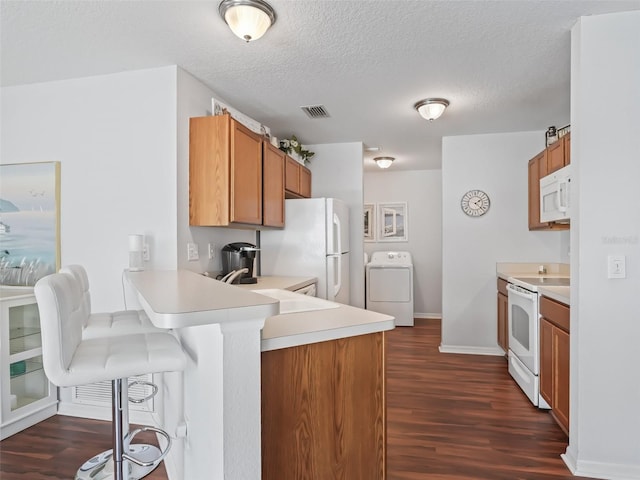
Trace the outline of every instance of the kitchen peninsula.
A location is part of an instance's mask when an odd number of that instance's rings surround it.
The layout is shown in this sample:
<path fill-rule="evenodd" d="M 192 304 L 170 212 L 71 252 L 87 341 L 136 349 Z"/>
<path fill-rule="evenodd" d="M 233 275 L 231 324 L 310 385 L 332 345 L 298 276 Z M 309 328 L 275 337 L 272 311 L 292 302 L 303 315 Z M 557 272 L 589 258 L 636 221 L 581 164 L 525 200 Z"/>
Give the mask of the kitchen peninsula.
<path fill-rule="evenodd" d="M 126 273 L 152 323 L 159 327 L 174 329 L 189 358 L 183 380 L 165 380 L 163 423 L 178 440 L 167 458 L 167 472 L 172 480 L 183 478 L 204 478 L 232 480 L 259 480 L 269 464 L 275 473 L 280 464 L 295 455 L 297 468 L 315 469 L 319 462 L 327 461 L 329 468 L 344 469 L 344 452 L 355 455 L 364 464 L 375 461 L 376 478 L 384 478 L 384 331 L 394 328 L 393 317 L 346 306 L 328 309 L 279 315 L 278 300 L 213 280 L 189 271 L 149 271 Z M 341 415 L 337 424 L 327 418 L 312 417 L 302 431 L 291 432 L 286 425 L 276 422 L 260 428 L 264 417 L 290 419 L 322 404 L 335 415 Z M 341 442 L 344 433 L 353 440 L 365 434 L 374 439 L 350 453 L 346 451 L 327 452 L 326 442 Z M 363 384 L 370 385 L 374 398 L 373 424 L 352 421 L 349 416 L 369 415 L 367 408 L 358 409 L 358 403 L 367 392 L 359 389 Z M 315 435 L 315 428 L 326 424 L 334 430 Z M 269 414 L 261 417 L 261 379 L 262 383 L 262 409 Z M 292 441 L 291 446 L 278 443 Z M 263 452 L 268 457 L 261 462 Z M 318 393 L 326 393 L 322 400 Z M 321 458 L 327 454 L 335 458 Z"/>

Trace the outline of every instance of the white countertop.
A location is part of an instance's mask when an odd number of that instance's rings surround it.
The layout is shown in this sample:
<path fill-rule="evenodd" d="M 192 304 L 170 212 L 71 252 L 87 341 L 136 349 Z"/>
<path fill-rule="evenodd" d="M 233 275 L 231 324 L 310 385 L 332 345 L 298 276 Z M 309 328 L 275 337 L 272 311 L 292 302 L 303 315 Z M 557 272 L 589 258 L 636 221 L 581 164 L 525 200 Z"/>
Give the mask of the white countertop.
<path fill-rule="evenodd" d="M 126 272 L 126 277 L 138 293 L 139 300 L 155 326 L 169 329 L 263 318 L 279 313 L 278 301 L 186 270 L 176 271 L 156 271 Z"/>
<path fill-rule="evenodd" d="M 280 289 L 294 291 L 302 288 L 317 282 L 317 277 L 281 276 L 259 276 L 256 284 L 235 284 L 233 285 L 247 290 L 264 289 Z"/>
<path fill-rule="evenodd" d="M 290 290 L 305 286 L 317 280 L 312 277 L 262 277 L 258 284 L 246 285 L 230 285 L 190 271 L 180 270 L 176 271 L 155 271 L 127 272 L 126 277 L 134 287 L 143 306 L 154 325 L 161 328 L 178 328 L 259 318 L 266 318 L 261 334 L 261 350 L 265 351 L 395 329 L 394 317 L 345 305 L 335 308 L 284 314 L 280 315 L 278 300 L 249 291 L 253 289 L 264 289 L 279 286 Z"/>
<path fill-rule="evenodd" d="M 273 316 L 268 318 L 262 331 L 262 341 L 261 350 L 266 351 L 337 339 L 395 329 L 394 317 L 379 313 L 345 305 L 336 308 L 294 313 Z"/>
<path fill-rule="evenodd" d="M 508 281 L 512 278 L 543 277 L 546 278 L 570 278 L 570 270 L 568 264 L 521 263 L 498 263 L 496 267 L 496 273 L 498 278 Z M 570 286 L 537 286 L 538 293 L 570 306 Z M 547 273 L 543 274 L 538 274 L 538 265 L 544 265 L 547 269 Z"/>
<path fill-rule="evenodd" d="M 538 287 L 538 293 L 543 296 L 545 296 L 564 304 L 570 307 L 570 287 L 566 286 L 547 286 L 545 287 Z"/>

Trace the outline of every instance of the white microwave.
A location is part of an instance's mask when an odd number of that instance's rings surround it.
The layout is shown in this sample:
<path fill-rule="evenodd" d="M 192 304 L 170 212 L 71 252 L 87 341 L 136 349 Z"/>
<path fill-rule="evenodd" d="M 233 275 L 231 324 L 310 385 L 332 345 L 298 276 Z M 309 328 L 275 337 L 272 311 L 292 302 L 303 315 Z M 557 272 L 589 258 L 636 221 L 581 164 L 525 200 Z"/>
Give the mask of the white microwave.
<path fill-rule="evenodd" d="M 571 164 L 564 167 L 540 179 L 540 222 L 550 222 L 569 223 L 571 210 L 570 205 Z"/>

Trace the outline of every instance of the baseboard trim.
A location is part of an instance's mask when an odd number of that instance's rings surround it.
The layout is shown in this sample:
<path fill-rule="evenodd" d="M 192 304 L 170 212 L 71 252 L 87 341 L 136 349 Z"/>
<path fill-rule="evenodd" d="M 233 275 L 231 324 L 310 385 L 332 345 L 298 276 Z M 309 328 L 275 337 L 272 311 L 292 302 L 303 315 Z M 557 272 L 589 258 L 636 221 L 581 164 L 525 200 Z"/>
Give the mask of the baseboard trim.
<path fill-rule="evenodd" d="M 573 475 L 605 480 L 640 480 L 640 465 L 613 464 L 608 463 L 578 460 L 569 453 L 568 447 L 566 453 L 561 455 L 561 457 Z"/>
<path fill-rule="evenodd" d="M 414 318 L 417 319 L 442 319 L 442 314 L 440 313 L 430 313 L 414 312 Z"/>
<path fill-rule="evenodd" d="M 112 417 L 111 406 L 103 406 L 89 405 L 59 401 L 57 414 L 61 415 L 107 421 L 112 421 Z M 156 424 L 150 412 L 137 411 L 129 409 L 129 420 L 131 424 L 152 425 Z"/>
<path fill-rule="evenodd" d="M 500 356 L 504 356 L 505 354 L 501 348 L 497 347 L 479 347 L 469 346 L 449 345 L 445 345 L 441 344 L 439 347 L 439 351 L 442 353 L 449 353 L 462 354 L 477 355 Z"/>

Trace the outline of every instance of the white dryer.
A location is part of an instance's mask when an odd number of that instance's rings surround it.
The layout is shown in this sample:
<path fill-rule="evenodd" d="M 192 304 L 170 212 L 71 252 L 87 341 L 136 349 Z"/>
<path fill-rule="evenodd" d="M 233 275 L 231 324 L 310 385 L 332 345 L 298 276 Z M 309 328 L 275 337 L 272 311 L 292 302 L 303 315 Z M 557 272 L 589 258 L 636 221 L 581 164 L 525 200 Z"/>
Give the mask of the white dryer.
<path fill-rule="evenodd" d="M 400 326 L 414 326 L 413 267 L 411 253 L 403 251 L 379 251 L 372 254 L 370 262 L 366 266 L 366 309 L 390 315 L 395 317 L 395 325 Z"/>

